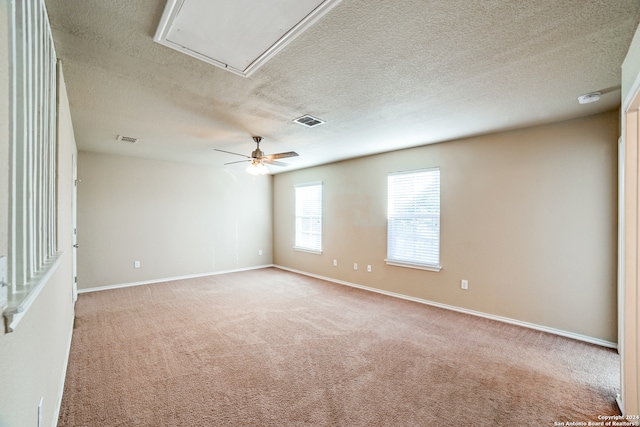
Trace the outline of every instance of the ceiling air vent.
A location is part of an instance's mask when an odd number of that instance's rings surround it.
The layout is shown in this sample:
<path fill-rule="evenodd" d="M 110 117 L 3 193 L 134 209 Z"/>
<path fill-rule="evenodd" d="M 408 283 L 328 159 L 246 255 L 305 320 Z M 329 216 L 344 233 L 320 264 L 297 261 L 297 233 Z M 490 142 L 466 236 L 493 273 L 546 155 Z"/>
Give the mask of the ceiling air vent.
<path fill-rule="evenodd" d="M 118 135 L 117 140 L 134 144 L 138 142 L 139 138 L 132 137 L 120 135 Z"/>
<path fill-rule="evenodd" d="M 319 119 L 309 115 L 305 115 L 293 120 L 293 121 L 299 124 L 303 125 L 307 127 L 314 127 L 325 123 L 325 121 Z"/>

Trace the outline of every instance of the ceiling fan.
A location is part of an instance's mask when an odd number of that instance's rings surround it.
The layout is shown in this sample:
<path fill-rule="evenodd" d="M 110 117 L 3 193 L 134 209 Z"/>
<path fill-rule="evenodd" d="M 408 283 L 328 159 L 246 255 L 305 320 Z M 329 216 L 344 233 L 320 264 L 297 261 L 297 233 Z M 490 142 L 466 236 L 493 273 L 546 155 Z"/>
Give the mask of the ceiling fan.
<path fill-rule="evenodd" d="M 260 149 L 259 145 L 263 138 L 259 136 L 254 136 L 251 138 L 256 142 L 257 146 L 250 156 L 228 151 L 217 149 L 213 149 L 216 151 L 232 154 L 244 157 L 247 159 L 245 160 L 225 163 L 224 165 L 246 162 L 251 162 L 246 171 L 249 173 L 256 175 L 265 174 L 269 172 L 264 163 L 276 166 L 288 166 L 287 163 L 277 161 L 274 159 L 278 159 L 298 156 L 298 154 L 294 151 L 285 152 L 267 155 L 262 151 Z"/>

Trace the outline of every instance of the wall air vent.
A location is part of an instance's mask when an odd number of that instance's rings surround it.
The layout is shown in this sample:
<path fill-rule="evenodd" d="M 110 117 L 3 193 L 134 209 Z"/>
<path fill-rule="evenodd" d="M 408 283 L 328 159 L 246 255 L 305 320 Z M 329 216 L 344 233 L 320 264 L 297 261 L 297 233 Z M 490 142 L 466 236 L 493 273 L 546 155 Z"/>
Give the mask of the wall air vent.
<path fill-rule="evenodd" d="M 139 138 L 132 137 L 120 135 L 117 136 L 116 140 L 130 143 L 134 144 L 138 142 Z"/>
<path fill-rule="evenodd" d="M 296 123 L 303 125 L 307 127 L 314 127 L 325 123 L 326 122 L 322 120 L 309 115 L 305 115 L 293 120 Z"/>
<path fill-rule="evenodd" d="M 156 42 L 219 67 L 236 74 L 247 77 L 340 2 L 340 0 L 303 0 L 253 1 L 223 0 L 167 0 L 165 8 L 154 38 Z"/>

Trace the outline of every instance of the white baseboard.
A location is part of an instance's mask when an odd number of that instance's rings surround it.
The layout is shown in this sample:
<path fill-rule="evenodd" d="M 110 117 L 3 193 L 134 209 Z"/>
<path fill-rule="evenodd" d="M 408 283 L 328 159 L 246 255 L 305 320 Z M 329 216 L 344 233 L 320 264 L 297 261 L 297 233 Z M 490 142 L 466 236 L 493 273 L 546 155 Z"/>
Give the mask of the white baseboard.
<path fill-rule="evenodd" d="M 485 313 L 422 299 L 357 284 L 293 269 L 278 265 L 274 265 L 274 267 L 284 270 L 335 283 L 365 290 L 393 297 L 420 303 L 446 309 L 502 322 L 557 335 L 613 349 L 617 349 L 617 343 L 610 342 L 596 338 L 557 329 L 500 316 Z"/>
<path fill-rule="evenodd" d="M 78 294 L 114 289 L 136 286 L 150 284 L 179 280 L 210 276 L 238 272 L 246 271 L 265 268 L 274 267 L 273 263 L 272 264 L 264 265 L 228 270 L 204 273 L 191 275 L 179 276 L 168 278 L 163 278 L 143 281 L 118 284 L 82 289 L 78 289 Z"/>
<path fill-rule="evenodd" d="M 625 414 L 624 409 L 623 403 L 622 401 L 622 397 L 620 393 L 618 393 L 616 397 L 616 402 L 621 414 Z"/>
<path fill-rule="evenodd" d="M 444 304 L 383 290 L 310 273 L 274 264 L 265 265 L 229 270 L 166 278 L 96 287 L 78 290 L 78 294 L 106 290 L 186 279 L 231 273 L 252 270 L 273 267 L 292 272 L 339 284 L 361 289 L 393 297 L 433 306 L 502 322 L 557 335 L 613 349 L 617 349 L 617 343 L 558 329 L 504 317 Z"/>

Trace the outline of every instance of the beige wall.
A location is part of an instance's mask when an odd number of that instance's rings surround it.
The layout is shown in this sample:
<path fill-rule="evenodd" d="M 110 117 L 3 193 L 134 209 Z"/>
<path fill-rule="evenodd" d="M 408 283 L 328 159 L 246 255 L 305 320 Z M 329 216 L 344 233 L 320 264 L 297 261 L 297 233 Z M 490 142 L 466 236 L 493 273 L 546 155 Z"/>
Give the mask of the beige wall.
<path fill-rule="evenodd" d="M 611 342 L 617 342 L 616 303 L 616 198 L 618 111 L 582 119 L 399 151 L 276 175 L 274 181 L 274 264 L 290 268 L 422 299 L 518 320 Z M 441 171 L 441 271 L 437 273 L 386 265 L 386 188 L 387 172 L 439 166 Z M 294 251 L 294 184 L 321 180 L 324 184 L 323 255 Z M 469 291 L 460 290 L 460 279 L 469 279 Z M 332 259 L 338 259 L 338 267 L 332 267 Z M 353 271 L 353 263 L 359 263 L 359 271 Z M 372 265 L 373 272 L 367 273 L 366 264 Z"/>
<path fill-rule="evenodd" d="M 271 176 L 254 177 L 240 169 L 236 171 L 192 165 L 86 152 L 80 151 L 77 176 L 81 180 L 78 191 L 78 288 L 83 289 L 254 267 L 272 264 L 272 219 Z M 141 268 L 134 269 L 135 260 L 141 261 Z"/>
<path fill-rule="evenodd" d="M 76 151 L 65 88 L 61 84 L 60 97 L 58 164 L 58 250 L 64 252 L 60 264 L 14 332 L 9 334 L 0 333 L 0 358 L 2 365 L 0 396 L 0 427 L 37 426 L 39 400 L 43 396 L 43 426 L 56 425 L 56 417 L 62 396 L 62 390 L 73 325 L 71 239 L 72 235 L 71 194 L 72 189 L 71 156 Z M 0 99 L 7 100 L 7 76 L 3 73 L 1 77 Z M 8 142 L 6 138 L 0 138 L 1 151 L 6 150 Z M 8 164 L 7 159 L 2 156 L 2 171 Z M 2 206 L 6 206 L 7 196 L 2 194 Z M 5 2 L 0 2 L 0 9 L 4 13 Z M 5 60 L 6 55 L 0 51 L 1 62 Z M 0 49 L 6 48 L 5 43 L 0 43 Z"/>

